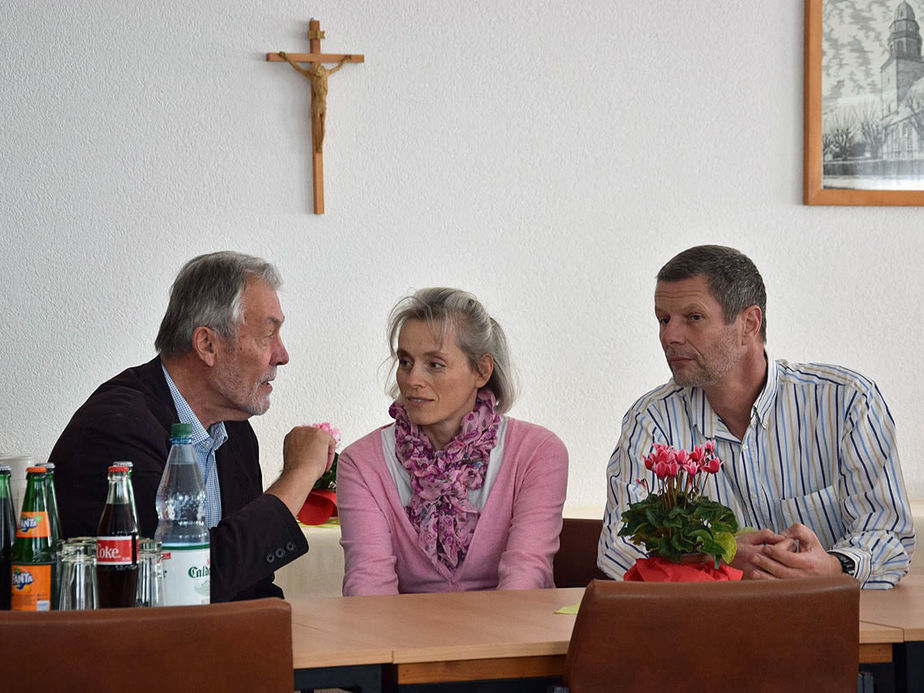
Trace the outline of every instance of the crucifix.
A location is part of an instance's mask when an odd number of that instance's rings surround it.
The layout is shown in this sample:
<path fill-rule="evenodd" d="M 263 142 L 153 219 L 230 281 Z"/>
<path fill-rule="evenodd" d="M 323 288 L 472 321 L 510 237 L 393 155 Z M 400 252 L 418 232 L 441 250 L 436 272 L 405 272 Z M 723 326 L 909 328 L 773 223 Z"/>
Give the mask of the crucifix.
<path fill-rule="evenodd" d="M 364 63 L 364 56 L 360 54 L 322 54 L 320 45 L 321 39 L 325 38 L 324 32 L 320 30 L 319 20 L 310 19 L 308 33 L 310 53 L 293 53 L 279 52 L 266 54 L 266 60 L 273 62 L 285 61 L 301 74 L 309 79 L 311 87 L 311 113 L 313 172 L 313 192 L 314 214 L 324 214 L 323 177 L 323 144 L 325 129 L 326 108 L 328 87 L 328 77 L 336 72 L 346 63 Z M 333 68 L 326 68 L 323 63 L 337 63 Z M 308 68 L 303 67 L 298 63 L 308 63 Z"/>

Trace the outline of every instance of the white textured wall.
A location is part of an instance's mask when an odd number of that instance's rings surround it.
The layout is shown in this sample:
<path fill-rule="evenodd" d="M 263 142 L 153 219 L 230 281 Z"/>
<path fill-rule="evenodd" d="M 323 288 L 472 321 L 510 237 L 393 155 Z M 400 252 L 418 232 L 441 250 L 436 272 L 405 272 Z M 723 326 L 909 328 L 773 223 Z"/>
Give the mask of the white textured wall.
<path fill-rule="evenodd" d="M 409 290 L 441 283 L 476 292 L 508 331 L 523 389 L 513 414 L 556 430 L 571 450 L 570 506 L 603 505 L 605 464 L 618 435 L 621 417 L 634 398 L 667 378 L 652 312 L 653 276 L 664 261 L 686 246 L 710 241 L 738 246 L 755 260 L 768 284 L 770 348 L 781 357 L 843 362 L 877 379 L 897 420 L 906 477 L 913 496 L 924 496 L 921 413 L 922 211 L 912 208 L 810 208 L 801 205 L 802 3 L 795 0 L 676 0 L 663 2 L 494 0 L 393 2 L 198 0 L 46 2 L 7 0 L 0 11 L 0 249 L 5 276 L 0 305 L 0 451 L 46 456 L 72 412 L 103 379 L 153 356 L 153 340 L 176 269 L 194 254 L 228 247 L 275 260 L 286 280 L 282 295 L 291 363 L 280 371 L 271 412 L 255 420 L 267 476 L 279 468 L 282 436 L 293 424 L 326 419 L 340 425 L 348 442 L 387 420 L 383 369 L 385 320 L 391 305 Z M 321 18 L 326 52 L 363 52 L 367 62 L 347 67 L 331 78 L 325 160 L 327 215 L 311 215 L 307 81 L 284 64 L 264 62 L 265 51 L 304 51 L 309 17 Z"/>

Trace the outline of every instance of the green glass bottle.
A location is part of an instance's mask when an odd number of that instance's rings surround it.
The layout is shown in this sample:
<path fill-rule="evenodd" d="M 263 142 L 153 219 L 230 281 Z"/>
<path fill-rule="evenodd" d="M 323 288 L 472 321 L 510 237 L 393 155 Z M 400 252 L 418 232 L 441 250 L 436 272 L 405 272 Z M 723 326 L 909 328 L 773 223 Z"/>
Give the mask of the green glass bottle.
<path fill-rule="evenodd" d="M 49 515 L 49 525 L 51 529 L 53 541 L 57 549 L 57 544 L 63 540 L 56 496 L 56 492 L 54 482 L 54 473 L 55 465 L 47 462 L 44 466 L 46 470 L 45 483 L 47 508 Z"/>
<path fill-rule="evenodd" d="M 58 610 L 58 578 L 61 572 L 60 556 L 63 540 L 54 482 L 54 472 L 55 466 L 52 462 L 42 465 L 46 468 L 45 483 L 46 499 L 49 523 L 55 556 L 55 564 L 53 572 L 52 610 Z"/>
<path fill-rule="evenodd" d="M 55 565 L 56 557 L 49 520 L 45 479 L 46 472 L 44 467 L 28 467 L 27 472 L 27 485 L 13 547 L 11 566 L 11 609 L 21 611 L 48 611 L 51 607 L 51 599 L 55 586 Z"/>
<path fill-rule="evenodd" d="M 11 595 L 11 570 L 12 550 L 16 532 L 16 526 L 11 489 L 11 467 L 3 464 L 0 468 L 0 610 L 9 610 Z"/>

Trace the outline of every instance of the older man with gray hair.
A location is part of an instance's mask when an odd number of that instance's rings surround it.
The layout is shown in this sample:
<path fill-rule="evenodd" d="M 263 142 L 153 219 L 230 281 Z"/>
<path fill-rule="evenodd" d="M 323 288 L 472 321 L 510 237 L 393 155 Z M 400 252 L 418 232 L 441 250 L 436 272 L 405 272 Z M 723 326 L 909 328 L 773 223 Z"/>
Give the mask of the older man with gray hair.
<path fill-rule="evenodd" d="M 313 427 L 297 426 L 285 437 L 282 473 L 264 493 L 256 437 L 247 419 L 267 411 L 277 368 L 290 360 L 279 333 L 284 320 L 277 294 L 281 281 L 275 267 L 261 259 L 233 252 L 217 252 L 193 258 L 182 268 L 172 287 L 169 304 L 154 345 L 159 355 L 147 364 L 127 369 L 99 387 L 71 418 L 48 459 L 56 465 L 56 485 L 64 536 L 94 535 L 106 500 L 108 465 L 117 460 L 130 460 L 141 535 L 153 536 L 156 526 L 155 495 L 169 450 L 169 428 L 177 421 L 193 426 L 193 445 L 206 487 L 206 521 L 210 529 L 212 602 L 283 595 L 273 581 L 274 570 L 307 552 L 307 542 L 295 518 L 312 486 L 332 462 L 335 444 L 330 435 Z"/>

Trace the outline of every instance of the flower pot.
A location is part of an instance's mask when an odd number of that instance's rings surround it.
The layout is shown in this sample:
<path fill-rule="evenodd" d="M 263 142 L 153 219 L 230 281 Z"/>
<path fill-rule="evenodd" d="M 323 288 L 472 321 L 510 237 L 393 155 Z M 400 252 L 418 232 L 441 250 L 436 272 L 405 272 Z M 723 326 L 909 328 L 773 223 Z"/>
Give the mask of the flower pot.
<path fill-rule="evenodd" d="M 330 490 L 312 490 L 308 496 L 297 516 L 300 522 L 307 525 L 317 525 L 325 523 L 332 517 L 337 517 L 336 491 Z"/>
<path fill-rule="evenodd" d="M 676 582 L 734 581 L 742 579 L 743 573 L 722 561 L 717 569 L 713 557 L 705 554 L 684 554 L 678 562 L 672 562 L 656 555 L 641 559 L 637 559 L 635 565 L 627 571 L 623 581 Z"/>

